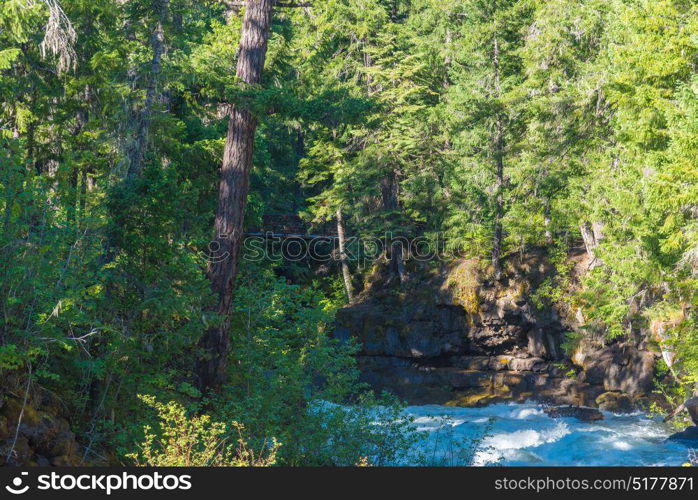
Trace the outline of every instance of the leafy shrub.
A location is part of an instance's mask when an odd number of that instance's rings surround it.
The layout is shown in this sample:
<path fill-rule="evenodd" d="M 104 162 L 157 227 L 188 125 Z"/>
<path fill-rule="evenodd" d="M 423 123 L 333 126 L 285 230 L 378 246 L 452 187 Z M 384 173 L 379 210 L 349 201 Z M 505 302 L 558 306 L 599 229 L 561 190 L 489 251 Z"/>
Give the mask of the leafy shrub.
<path fill-rule="evenodd" d="M 138 465 L 163 467 L 168 466 L 269 466 L 274 464 L 278 445 L 273 438 L 256 452 L 249 447 L 244 437 L 244 426 L 234 421 L 228 425 L 214 421 L 207 415 L 189 416 L 182 404 L 172 401 L 166 404 L 160 403 L 153 396 L 139 395 L 140 399 L 156 410 L 160 423 L 159 432 L 155 433 L 148 425 L 145 430 L 145 439 L 140 446 L 140 452 L 128 454 L 127 457 L 133 459 Z"/>
<path fill-rule="evenodd" d="M 251 442 L 262 443 L 270 436 L 276 437 L 282 445 L 279 451 L 278 462 L 285 465 L 354 465 L 364 455 L 374 466 L 395 462 L 414 439 L 414 427 L 401 414 L 402 407 L 396 399 L 385 396 L 375 397 L 358 380 L 359 374 L 354 357 L 356 346 L 353 342 L 342 343 L 332 338 L 329 332 L 337 302 L 325 298 L 313 288 L 290 285 L 274 276 L 270 269 L 259 266 L 246 265 L 236 293 L 233 323 L 231 384 L 210 403 L 217 411 L 217 418 L 226 421 L 239 421 L 248 429 L 253 430 L 249 436 Z"/>

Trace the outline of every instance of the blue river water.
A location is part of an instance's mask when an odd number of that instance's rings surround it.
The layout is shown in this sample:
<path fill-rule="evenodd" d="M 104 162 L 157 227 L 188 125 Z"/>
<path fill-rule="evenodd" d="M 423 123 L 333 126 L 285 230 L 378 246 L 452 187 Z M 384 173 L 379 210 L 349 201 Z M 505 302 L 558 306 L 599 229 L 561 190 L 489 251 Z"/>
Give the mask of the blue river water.
<path fill-rule="evenodd" d="M 644 466 L 681 465 L 687 461 L 689 449 L 682 444 L 665 440 L 674 431 L 660 419 L 639 412 L 630 414 L 615 414 L 604 411 L 604 420 L 588 423 L 572 418 L 552 419 L 545 414 L 542 407 L 534 403 L 520 404 L 496 404 L 481 408 L 463 408 L 439 406 L 414 406 L 406 408 L 406 413 L 413 417 L 418 430 L 426 432 L 426 437 L 415 446 L 405 465 L 416 464 L 420 461 L 429 465 L 530 466 Z"/>

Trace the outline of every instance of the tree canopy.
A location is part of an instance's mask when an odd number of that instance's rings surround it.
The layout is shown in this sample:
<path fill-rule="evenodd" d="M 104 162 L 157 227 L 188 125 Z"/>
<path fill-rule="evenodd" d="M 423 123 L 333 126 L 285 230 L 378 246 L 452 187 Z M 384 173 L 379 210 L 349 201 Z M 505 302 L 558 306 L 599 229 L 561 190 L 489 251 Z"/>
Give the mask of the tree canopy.
<path fill-rule="evenodd" d="M 688 0 L 313 0 L 297 6 L 250 0 L 247 4 L 269 4 L 271 19 L 258 79 L 247 79 L 240 69 L 246 2 L 175 0 L 0 0 L 0 372 L 21 374 L 59 394 L 77 417 L 75 426 L 84 441 L 125 453 L 142 428 L 145 411 L 136 393 L 184 402 L 197 410 L 215 407 L 254 430 L 252 446 L 273 435 L 282 442 L 274 457 L 288 464 L 354 462 L 368 452 L 359 445 L 338 458 L 322 448 L 326 435 L 303 439 L 321 415 L 311 414 L 300 424 L 291 424 L 312 401 L 352 399 L 374 406 L 358 385 L 350 348 L 329 338 L 333 312 L 347 302 L 343 287 L 360 289 L 365 270 L 350 261 L 318 277 L 302 265 L 241 262 L 216 289 L 211 241 L 218 241 L 222 181 L 235 115 L 253 122 L 243 201 L 233 211 L 243 228 L 260 227 L 265 213 L 301 216 L 309 225 L 340 224 L 347 234 L 367 238 L 422 238 L 434 245 L 440 237 L 462 256 L 481 260 L 496 279 L 501 258 L 537 246 L 564 253 L 583 245 L 594 258 L 578 289 L 562 297 L 609 341 L 651 331 L 664 348 L 676 353 L 678 383 L 698 383 L 698 5 Z M 200 384 L 198 362 L 223 355 L 222 391 Z M 396 288 L 409 274 L 409 257 L 389 245 L 382 256 L 394 266 Z M 213 344 L 201 339 L 224 324 L 228 337 Z M 328 380 L 316 394 L 307 392 L 318 372 Z M 370 415 L 362 412 L 346 425 L 360 426 Z M 343 419 L 329 409 L 326 418 Z"/>

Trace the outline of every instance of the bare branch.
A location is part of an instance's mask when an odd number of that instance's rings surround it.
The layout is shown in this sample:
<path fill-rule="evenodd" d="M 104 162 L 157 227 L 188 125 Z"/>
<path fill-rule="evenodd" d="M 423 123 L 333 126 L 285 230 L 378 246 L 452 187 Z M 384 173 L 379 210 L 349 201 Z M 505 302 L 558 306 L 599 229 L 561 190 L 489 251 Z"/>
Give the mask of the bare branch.
<path fill-rule="evenodd" d="M 46 58 L 49 53 L 58 57 L 56 69 L 59 74 L 75 68 L 76 60 L 76 54 L 74 47 L 77 36 L 72 24 L 60 5 L 57 0 L 39 0 L 48 7 L 49 15 L 48 20 L 46 25 L 44 38 L 39 47 L 42 58 Z M 36 4 L 36 0 L 25 0 L 27 8 Z"/>

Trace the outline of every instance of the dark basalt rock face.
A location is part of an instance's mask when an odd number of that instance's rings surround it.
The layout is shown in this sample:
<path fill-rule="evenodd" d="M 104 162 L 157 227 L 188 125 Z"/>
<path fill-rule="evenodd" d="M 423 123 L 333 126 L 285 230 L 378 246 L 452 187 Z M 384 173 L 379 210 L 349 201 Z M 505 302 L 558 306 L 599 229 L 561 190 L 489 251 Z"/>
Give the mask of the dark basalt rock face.
<path fill-rule="evenodd" d="M 377 271 L 369 278 L 367 287 L 353 304 L 337 312 L 335 336 L 341 340 L 357 339 L 361 347 L 357 357 L 363 380 L 378 390 L 388 389 L 411 404 L 439 404 L 478 406 L 499 401 L 521 401 L 532 399 L 556 405 L 597 406 L 597 398 L 610 390 L 636 398 L 651 391 L 655 354 L 628 345 L 604 347 L 581 344 L 575 353 L 576 365 L 564 355 L 560 345 L 571 326 L 563 321 L 555 308 L 535 307 L 532 297 L 537 289 L 555 271 L 542 251 L 511 259 L 505 264 L 505 277 L 497 282 L 485 281 L 475 261 L 459 261 L 437 269 L 414 269 L 411 278 L 401 289 L 392 285 Z M 610 411 L 625 411 L 627 400 L 622 398 L 614 408 L 611 395 L 602 400 Z"/>
<path fill-rule="evenodd" d="M 583 368 L 581 380 L 596 385 L 602 385 L 606 391 L 619 391 L 634 396 L 650 393 L 653 387 L 654 366 L 656 361 L 656 355 L 652 352 L 639 350 L 636 346 L 628 344 L 615 344 L 603 347 L 596 347 L 584 341 L 572 356 L 573 361 Z"/>
<path fill-rule="evenodd" d="M 691 447 L 698 447 L 698 426 L 690 426 L 684 430 L 673 434 L 666 439 L 669 441 L 675 441 L 680 442 L 685 445 Z"/>

